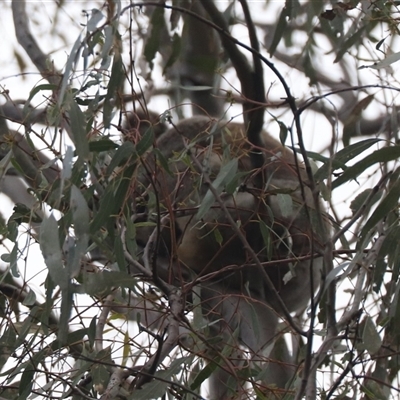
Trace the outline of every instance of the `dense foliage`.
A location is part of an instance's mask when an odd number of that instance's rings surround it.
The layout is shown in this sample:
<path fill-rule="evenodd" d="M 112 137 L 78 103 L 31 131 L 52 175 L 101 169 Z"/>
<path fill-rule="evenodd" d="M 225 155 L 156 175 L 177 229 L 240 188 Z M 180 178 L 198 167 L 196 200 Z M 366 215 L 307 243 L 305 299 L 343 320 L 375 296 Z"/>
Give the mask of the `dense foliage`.
<path fill-rule="evenodd" d="M 255 378 L 260 372 L 249 367 L 241 373 L 250 384 L 254 398 L 343 398 L 386 399 L 399 397 L 399 264 L 399 133 L 397 54 L 399 5 L 397 1 L 268 1 L 149 1 L 63 2 L 45 3 L 14 0 L 3 8 L 12 16 L 18 43 L 12 44 L 18 72 L 15 85 L 0 80 L 0 166 L 2 195 L 0 289 L 0 399 L 53 398 L 102 399 L 199 398 L 206 395 L 203 383 L 215 368 L 214 362 L 204 363 L 210 342 L 204 339 L 207 326 L 195 303 L 185 310 L 178 291 L 171 290 L 137 259 L 136 222 L 131 196 L 132 180 L 144 154 L 153 151 L 159 159 L 159 167 L 168 171 L 168 162 L 152 146 L 159 127 L 191 115 L 204 113 L 217 118 L 244 122 L 249 125 L 249 139 L 259 136 L 262 126 L 298 153 L 308 169 L 314 193 L 322 195 L 331 216 L 332 234 L 325 242 L 323 283 L 308 313 L 303 338 L 294 333 L 290 321 L 282 322 L 282 335 L 289 331 L 296 339 L 298 372 L 287 391 L 263 387 Z M 15 87 L 32 70 L 41 73 L 29 77 L 29 90 L 21 94 Z M 8 213 L 6 196 L 13 203 Z M 140 118 L 149 122 L 143 130 Z M 136 267 L 141 274 L 130 274 Z"/>

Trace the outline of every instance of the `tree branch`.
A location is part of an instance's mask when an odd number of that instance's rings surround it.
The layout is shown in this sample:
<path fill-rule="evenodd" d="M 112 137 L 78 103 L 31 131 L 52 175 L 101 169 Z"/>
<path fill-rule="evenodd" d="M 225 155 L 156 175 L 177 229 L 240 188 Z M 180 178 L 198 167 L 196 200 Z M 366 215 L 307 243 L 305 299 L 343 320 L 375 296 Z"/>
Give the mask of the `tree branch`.
<path fill-rule="evenodd" d="M 50 68 L 50 61 L 47 55 L 44 54 L 38 45 L 29 28 L 29 20 L 26 11 L 26 4 L 25 0 L 12 0 L 12 8 L 15 30 L 16 35 L 18 42 L 24 49 L 26 53 L 44 78 L 49 82 L 58 86 L 60 82 L 60 74 L 53 69 L 55 68 Z"/>

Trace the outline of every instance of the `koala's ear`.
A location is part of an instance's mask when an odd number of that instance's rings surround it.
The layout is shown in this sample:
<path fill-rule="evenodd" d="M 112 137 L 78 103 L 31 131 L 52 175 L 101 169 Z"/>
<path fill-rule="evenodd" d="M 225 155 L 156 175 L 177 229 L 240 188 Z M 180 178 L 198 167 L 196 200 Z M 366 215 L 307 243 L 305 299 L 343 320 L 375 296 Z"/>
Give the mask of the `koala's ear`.
<path fill-rule="evenodd" d="M 152 111 L 145 112 L 141 110 L 134 112 L 128 112 L 127 117 L 123 125 L 123 131 L 124 137 L 122 138 L 126 141 L 131 139 L 128 138 L 132 135 L 136 135 L 138 132 L 142 137 L 151 126 L 153 128 L 155 137 L 157 138 L 163 134 L 167 129 L 166 123 L 160 121 L 160 115 Z"/>

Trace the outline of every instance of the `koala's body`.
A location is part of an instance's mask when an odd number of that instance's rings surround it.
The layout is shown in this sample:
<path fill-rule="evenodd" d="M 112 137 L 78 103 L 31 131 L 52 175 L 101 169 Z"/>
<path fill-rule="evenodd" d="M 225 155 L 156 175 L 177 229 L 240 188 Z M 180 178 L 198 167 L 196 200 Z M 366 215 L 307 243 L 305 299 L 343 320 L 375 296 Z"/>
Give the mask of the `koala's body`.
<path fill-rule="evenodd" d="M 166 281 L 183 287 L 191 282 L 200 282 L 201 302 L 204 316 L 213 322 L 211 332 L 212 336 L 220 335 L 222 339 L 219 349 L 230 343 L 232 335 L 237 335 L 240 343 L 250 350 L 254 358 L 273 342 L 281 309 L 275 292 L 271 291 L 260 268 L 260 262 L 290 313 L 303 311 L 320 283 L 321 258 L 312 258 L 311 251 L 318 252 L 322 246 L 318 229 L 326 229 L 312 222 L 316 212 L 313 198 L 303 166 L 290 151 L 263 131 L 262 136 L 263 148 L 254 148 L 248 143 L 243 125 L 219 122 L 198 116 L 182 121 L 161 135 L 155 143 L 157 150 L 145 158 L 137 180 L 136 195 L 147 208 L 149 219 L 160 223 L 158 247 L 153 250 L 159 276 Z M 230 398 L 232 385 L 227 383 L 229 367 L 223 365 L 211 376 L 210 397 L 214 399 Z M 293 370 L 280 367 L 282 372 L 266 374 L 265 383 L 283 387 Z M 155 227 L 137 229 L 138 246 L 145 246 Z M 251 151 L 262 152 L 264 160 L 263 171 L 253 169 L 250 155 Z M 215 182 L 218 199 L 209 191 L 209 181 Z M 237 398 L 245 398 L 240 383 L 235 389 Z M 168 171 L 156 157 L 157 151 L 168 163 Z M 224 168 L 233 167 L 237 158 L 237 170 L 230 175 Z M 248 253 L 246 241 L 256 255 L 259 263 Z M 309 256 L 307 260 L 300 261 L 295 258 Z M 205 211 L 199 213 L 199 207 L 205 207 Z M 159 206 L 154 208 L 155 198 Z M 232 226 L 232 220 L 239 230 Z M 254 316 L 259 320 L 255 325 Z M 232 361 L 234 366 L 241 363 Z"/>

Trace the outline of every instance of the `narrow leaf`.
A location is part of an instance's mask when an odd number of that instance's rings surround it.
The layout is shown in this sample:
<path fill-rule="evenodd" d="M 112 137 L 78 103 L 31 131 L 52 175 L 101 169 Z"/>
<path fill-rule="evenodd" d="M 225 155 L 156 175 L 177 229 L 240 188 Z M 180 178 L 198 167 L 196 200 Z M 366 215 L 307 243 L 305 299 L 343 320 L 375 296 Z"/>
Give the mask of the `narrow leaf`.
<path fill-rule="evenodd" d="M 225 185 L 231 181 L 234 177 L 237 171 L 238 165 L 238 159 L 233 159 L 222 167 L 218 175 L 212 185 L 216 191 L 218 195 L 223 191 Z M 209 189 L 201 203 L 196 217 L 201 220 L 215 202 L 214 194 Z"/>
<path fill-rule="evenodd" d="M 134 144 L 132 142 L 128 141 L 122 144 L 117 150 L 114 155 L 107 169 L 107 175 L 110 175 L 114 170 L 116 168 L 123 165 L 123 164 L 127 163 L 130 158 L 135 156 L 136 153 Z"/>
<path fill-rule="evenodd" d="M 19 395 L 18 400 L 25 400 L 31 393 L 32 387 L 34 380 L 35 369 L 33 365 L 29 362 L 28 362 L 22 374 L 19 386 Z"/>
<path fill-rule="evenodd" d="M 133 165 L 124 170 L 123 176 L 118 176 L 108 185 L 105 193 L 100 202 L 100 207 L 91 223 L 90 230 L 92 234 L 96 233 L 101 227 L 107 223 L 110 217 L 118 213 L 126 197 L 135 168 L 135 166 Z"/>
<path fill-rule="evenodd" d="M 292 197 L 288 194 L 284 194 L 278 193 L 277 196 L 279 207 L 281 211 L 283 217 L 288 217 L 293 214 L 293 201 Z"/>
<path fill-rule="evenodd" d="M 66 271 L 63 266 L 63 262 L 61 249 L 59 241 L 58 225 L 56 220 L 52 214 L 42 222 L 40 230 L 40 246 L 44 259 L 46 265 L 48 269 L 53 282 L 59 285 L 61 289 L 66 289 L 69 282 L 69 278 Z"/>
<path fill-rule="evenodd" d="M 103 120 L 104 126 L 107 130 L 109 128 L 112 120 L 114 107 L 118 104 L 119 98 L 118 94 L 123 88 L 125 74 L 121 55 L 117 46 L 114 44 L 114 49 L 115 53 L 113 59 L 113 63 L 111 71 L 111 76 L 108 85 L 106 97 L 104 102 L 103 115 Z M 114 31 L 114 43 L 118 43 L 122 47 L 121 38 L 118 32 Z"/>
<path fill-rule="evenodd" d="M 69 78 L 79 53 L 82 49 L 81 35 L 79 35 L 72 48 L 66 64 L 64 73 L 59 94 L 58 107 L 59 108 L 61 108 L 61 106 L 64 100 L 64 95 L 66 91 L 68 84 Z"/>
<path fill-rule="evenodd" d="M 163 29 L 165 25 L 164 14 L 164 7 L 156 7 L 153 12 L 150 22 L 151 26 L 151 32 L 144 49 L 144 55 L 147 61 L 150 65 L 151 70 L 153 66 L 153 60 L 160 46 L 160 36 Z"/>
<path fill-rule="evenodd" d="M 58 332 L 57 336 L 59 341 L 61 345 L 67 344 L 69 328 L 69 322 L 72 308 L 73 304 L 73 285 L 68 281 L 67 287 L 61 291 L 61 300 L 60 315 L 58 327 Z"/>
<path fill-rule="evenodd" d="M 181 37 L 177 34 L 175 33 L 172 39 L 172 50 L 171 54 L 164 67 L 163 71 L 163 75 L 166 75 L 165 74 L 168 69 L 169 68 L 174 65 L 177 60 L 178 60 L 181 53 L 181 47 L 182 49 L 181 41 Z"/>
<path fill-rule="evenodd" d="M 92 32 L 97 29 L 97 26 L 98 24 L 104 17 L 103 13 L 98 9 L 93 8 L 91 11 L 91 16 L 87 23 L 87 25 L 86 27 L 88 32 Z"/>
<path fill-rule="evenodd" d="M 80 190 L 74 185 L 72 185 L 71 190 L 71 194 L 70 203 L 72 212 L 75 234 L 77 238 L 81 238 L 86 235 L 87 235 L 89 231 L 88 227 L 89 223 L 89 208 L 85 199 Z"/>
<path fill-rule="evenodd" d="M 82 258 L 86 253 L 89 241 L 89 221 L 90 223 L 89 209 L 85 199 L 79 189 L 74 185 L 71 186 L 71 194 L 70 205 L 72 213 L 72 218 L 74 226 L 75 240 L 70 242 L 71 244 L 68 252 L 67 269 L 70 279 L 78 275 L 80 271 Z"/>
<path fill-rule="evenodd" d="M 70 108 L 69 112 L 70 122 L 72 137 L 75 146 L 76 152 L 83 160 L 87 160 L 89 157 L 89 150 L 88 141 L 86 133 L 86 124 L 85 117 L 83 113 L 78 105 L 74 99 L 72 99 L 70 104 Z"/>
<path fill-rule="evenodd" d="M 119 145 L 111 140 L 107 138 L 104 138 L 97 141 L 93 141 L 89 142 L 89 151 L 97 153 L 110 151 L 115 149 L 119 147 Z"/>
<path fill-rule="evenodd" d="M 142 156 L 153 144 L 154 140 L 154 130 L 151 126 L 149 129 L 147 129 L 145 133 L 139 142 L 136 147 L 136 151 L 138 155 L 138 156 Z"/>
<path fill-rule="evenodd" d="M 369 167 L 377 163 L 386 163 L 389 161 L 395 160 L 400 157 L 400 146 L 391 146 L 389 147 L 385 147 L 375 151 L 370 155 L 366 157 L 352 166 L 347 168 L 342 175 L 335 180 L 332 185 L 333 189 L 334 189 L 346 182 L 355 179 Z"/>
<path fill-rule="evenodd" d="M 364 37 L 365 26 L 363 26 L 357 31 L 342 43 L 341 47 L 340 47 L 334 62 L 335 63 L 339 62 L 343 57 L 346 52 L 352 47 L 360 42 Z"/>
<path fill-rule="evenodd" d="M 397 53 L 391 54 L 381 61 L 365 67 L 368 67 L 374 69 L 378 69 L 385 68 L 396 62 L 400 60 L 400 52 L 395 52 Z"/>
<path fill-rule="evenodd" d="M 335 156 L 333 160 L 327 158 L 325 164 L 316 172 L 315 177 L 316 180 L 322 180 L 328 178 L 329 170 L 333 171 L 340 168 L 344 169 L 346 168 L 345 163 L 354 158 L 372 146 L 382 140 L 379 139 L 367 139 L 348 146 L 338 152 Z"/>
<path fill-rule="evenodd" d="M 219 357 L 214 357 L 214 359 L 203 368 L 197 375 L 192 383 L 190 389 L 194 390 L 200 387 L 205 380 L 208 379 L 222 361 Z"/>
<path fill-rule="evenodd" d="M 367 317 L 364 323 L 364 327 L 362 335 L 363 343 L 366 349 L 371 356 L 375 355 L 379 350 L 382 344 L 382 339 L 381 339 L 374 323 L 370 317 Z"/>
<path fill-rule="evenodd" d="M 270 56 L 274 56 L 273 55 L 279 43 L 280 42 L 287 27 L 287 19 L 288 17 L 286 8 L 283 8 L 280 14 L 276 27 L 272 41 L 272 42 L 268 51 L 269 51 Z"/>
<path fill-rule="evenodd" d="M 364 237 L 369 231 L 371 229 L 376 226 L 379 221 L 386 217 L 391 210 L 398 207 L 400 195 L 400 181 L 397 181 L 390 190 L 389 192 L 377 207 L 373 213 L 364 226 L 361 232 L 361 237 Z M 358 242 L 362 244 L 362 239 Z"/>
<path fill-rule="evenodd" d="M 36 86 L 35 86 L 30 92 L 29 96 L 23 107 L 23 113 L 24 117 L 28 117 L 31 110 L 30 105 L 30 103 L 33 98 L 38 92 L 45 91 L 53 91 L 58 89 L 57 85 L 49 84 L 44 84 Z"/>

